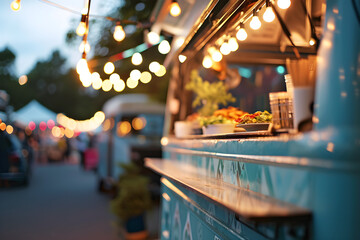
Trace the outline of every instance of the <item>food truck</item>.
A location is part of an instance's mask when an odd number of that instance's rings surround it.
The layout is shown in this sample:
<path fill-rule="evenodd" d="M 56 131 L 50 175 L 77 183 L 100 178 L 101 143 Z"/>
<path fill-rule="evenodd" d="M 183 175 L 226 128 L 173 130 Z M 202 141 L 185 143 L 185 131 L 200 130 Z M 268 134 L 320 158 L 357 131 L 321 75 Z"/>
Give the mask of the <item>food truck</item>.
<path fill-rule="evenodd" d="M 360 239 L 360 110 L 360 2 L 352 0 L 279 0 L 177 1 L 182 11 L 176 18 L 168 14 L 172 0 L 159 1 L 153 13 L 153 25 L 151 31 L 165 32 L 173 37 L 172 50 L 164 63 L 172 67 L 172 75 L 169 86 L 165 118 L 165 131 L 162 140 L 163 158 L 146 158 L 145 166 L 162 175 L 161 239 Z M 209 133 L 206 128 L 231 122 L 234 126 L 230 130 L 220 127 Z M 175 41 L 184 38 L 182 46 L 176 46 Z M 227 49 L 232 43 L 234 48 Z"/>
<path fill-rule="evenodd" d="M 97 170 L 98 180 L 98 187 L 100 191 L 111 190 L 114 186 L 118 177 L 123 173 L 120 163 L 126 164 L 131 162 L 136 164 L 143 165 L 144 156 L 161 157 L 161 149 L 160 140 L 163 129 L 164 113 L 165 105 L 150 101 L 147 95 L 141 94 L 121 94 L 110 99 L 104 104 L 103 108 L 106 118 L 103 125 L 103 131 L 99 134 L 97 144 L 100 157 Z M 150 172 L 148 175 L 153 182 L 158 182 L 158 177 Z"/>

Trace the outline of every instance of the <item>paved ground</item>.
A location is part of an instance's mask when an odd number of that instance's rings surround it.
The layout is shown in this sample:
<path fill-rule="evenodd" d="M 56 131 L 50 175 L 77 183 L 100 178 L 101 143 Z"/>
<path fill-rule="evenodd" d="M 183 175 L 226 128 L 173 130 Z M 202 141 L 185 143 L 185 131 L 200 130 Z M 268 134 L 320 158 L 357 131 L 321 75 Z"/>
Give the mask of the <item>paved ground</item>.
<path fill-rule="evenodd" d="M 35 166 L 29 187 L 23 188 L 0 189 L 0 240 L 7 240 L 84 240 L 107 240 L 120 239 L 117 235 L 117 231 L 115 223 L 115 219 L 109 210 L 109 198 L 105 195 L 98 194 L 96 190 L 96 177 L 94 173 L 82 171 L 78 165 L 66 165 L 50 164 L 42 166 Z"/>

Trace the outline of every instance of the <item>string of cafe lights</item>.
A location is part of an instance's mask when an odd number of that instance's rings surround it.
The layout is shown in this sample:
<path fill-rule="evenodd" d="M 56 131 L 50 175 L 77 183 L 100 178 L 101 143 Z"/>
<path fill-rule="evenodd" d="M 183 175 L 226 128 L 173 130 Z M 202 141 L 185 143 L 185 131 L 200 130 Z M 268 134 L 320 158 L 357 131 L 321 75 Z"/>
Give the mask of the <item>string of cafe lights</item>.
<path fill-rule="evenodd" d="M 112 61 L 107 62 L 104 66 L 104 72 L 109 75 L 109 79 L 102 80 L 99 73 L 90 71 L 86 57 L 91 48 L 89 43 L 87 40 L 89 29 L 89 17 L 103 18 L 110 21 L 116 22 L 113 35 L 115 41 L 120 42 L 125 39 L 126 35 L 122 25 L 132 24 L 139 28 L 149 28 L 149 24 L 127 20 L 123 20 L 106 16 L 90 15 L 90 6 L 91 0 L 87 0 L 87 6 L 80 12 L 75 11 L 53 2 L 46 0 L 38 0 L 40 1 L 69 12 L 81 15 L 81 18 L 76 30 L 77 35 L 82 37 L 82 41 L 79 47 L 79 50 L 82 54 L 82 58 L 77 62 L 76 69 L 80 80 L 84 87 L 88 87 L 92 86 L 94 90 L 102 90 L 108 93 L 113 87 L 115 91 L 120 92 L 124 90 L 126 86 L 131 89 L 138 87 L 139 81 L 145 84 L 150 82 L 152 78 L 151 72 L 158 77 L 163 77 L 166 73 L 166 68 L 158 62 L 154 61 L 149 64 L 149 71 L 145 71 L 141 72 L 134 68 L 130 73 L 130 75 L 126 82 L 120 78 L 119 74 L 114 73 L 115 67 Z M 170 43 L 158 34 L 150 31 L 147 35 L 147 39 L 150 45 L 148 47 L 158 44 L 158 49 L 161 54 L 166 54 L 170 52 L 171 48 Z M 131 61 L 134 66 L 139 66 L 142 62 L 143 59 L 141 53 L 144 49 L 140 51 L 139 46 L 132 49 L 128 49 L 124 53 L 116 54 L 116 61 L 126 58 L 131 57 Z M 176 17 L 181 14 L 181 9 L 177 1 L 173 0 L 170 6 L 169 12 L 172 16 Z M 15 11 L 19 11 L 21 0 L 14 0 L 11 4 L 11 8 Z M 114 55 L 110 58 L 114 59 Z M 127 54 L 132 53 L 130 56 Z"/>
<path fill-rule="evenodd" d="M 254 30 L 258 30 L 262 27 L 262 23 L 259 17 L 259 10 L 265 6 L 265 10 L 262 16 L 263 21 L 269 23 L 273 22 L 278 14 L 275 10 L 274 5 L 275 1 L 267 0 L 258 6 L 254 8 L 253 12 L 248 16 L 244 18 L 245 20 L 240 23 L 235 34 L 228 34 L 223 36 L 215 42 L 216 43 L 212 46 L 207 47 L 204 51 L 204 57 L 202 62 L 203 68 L 211 68 L 213 64 L 222 60 L 223 56 L 227 55 L 235 51 L 240 47 L 238 41 L 242 42 L 246 40 L 248 36 L 247 32 L 245 28 L 245 23 L 250 20 L 249 27 Z M 284 10 L 289 8 L 291 4 L 291 0 L 277 0 L 276 4 L 279 8 Z M 309 42 L 309 45 L 312 46 L 316 44 L 317 40 L 312 32 L 312 37 Z M 181 63 L 185 62 L 187 58 L 185 55 L 180 54 L 178 58 Z M 294 51 L 297 56 L 298 56 L 296 49 Z M 280 16 L 278 16 L 278 17 L 280 21 Z"/>

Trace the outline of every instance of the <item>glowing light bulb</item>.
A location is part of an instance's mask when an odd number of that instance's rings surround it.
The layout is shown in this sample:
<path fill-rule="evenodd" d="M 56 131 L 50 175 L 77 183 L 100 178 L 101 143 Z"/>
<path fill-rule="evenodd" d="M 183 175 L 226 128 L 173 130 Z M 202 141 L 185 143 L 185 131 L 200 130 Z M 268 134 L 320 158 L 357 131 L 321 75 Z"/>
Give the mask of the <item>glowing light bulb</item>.
<path fill-rule="evenodd" d="M 150 82 L 152 78 L 152 77 L 150 73 L 146 71 L 145 71 L 141 73 L 140 81 L 145 84 Z"/>
<path fill-rule="evenodd" d="M 225 42 L 221 45 L 220 50 L 220 51 L 223 55 L 227 55 L 230 54 L 231 50 L 230 45 L 226 42 Z"/>
<path fill-rule="evenodd" d="M 171 3 L 170 8 L 170 14 L 174 17 L 176 17 L 180 15 L 181 13 L 181 9 L 177 1 L 175 0 Z"/>
<path fill-rule="evenodd" d="M 82 14 L 81 20 L 76 30 L 77 35 L 82 36 L 86 33 L 86 19 L 87 15 L 86 14 Z"/>
<path fill-rule="evenodd" d="M 160 64 L 158 62 L 154 61 L 155 62 L 151 62 L 149 65 L 149 70 L 154 73 L 160 70 Z"/>
<path fill-rule="evenodd" d="M 237 41 L 236 38 L 232 37 L 231 37 L 228 42 L 228 43 L 230 50 L 234 52 L 237 51 L 237 50 L 239 46 Z"/>
<path fill-rule="evenodd" d="M 311 38 L 309 42 L 310 47 L 311 46 L 315 45 L 316 41 L 314 38 Z"/>
<path fill-rule="evenodd" d="M 266 9 L 263 15 L 263 19 L 265 22 L 269 22 L 269 23 L 273 21 L 275 19 L 275 15 L 271 6 L 267 6 L 269 7 L 266 7 Z"/>
<path fill-rule="evenodd" d="M 110 91 L 112 87 L 112 84 L 110 80 L 107 79 L 103 81 L 102 84 L 102 90 L 106 92 Z"/>
<path fill-rule="evenodd" d="M 202 62 L 203 67 L 206 68 L 211 68 L 213 64 L 212 60 L 209 56 L 205 56 Z"/>
<path fill-rule="evenodd" d="M 97 81 L 97 79 L 100 79 L 100 74 L 96 72 L 92 72 L 94 73 L 91 73 L 91 75 L 90 79 L 92 83 L 95 81 Z"/>
<path fill-rule="evenodd" d="M 157 33 L 153 32 L 149 32 L 147 35 L 148 40 L 150 44 L 154 45 L 158 43 L 160 41 L 160 37 Z"/>
<path fill-rule="evenodd" d="M 155 73 L 156 76 L 161 77 L 165 75 L 166 73 L 166 68 L 162 65 L 160 65 L 160 69 L 156 72 Z"/>
<path fill-rule="evenodd" d="M 115 68 L 114 64 L 111 62 L 107 62 L 104 66 L 104 71 L 106 74 L 110 74 L 114 72 Z"/>
<path fill-rule="evenodd" d="M 90 44 L 86 41 L 87 42 L 83 41 L 82 41 L 79 47 L 79 52 L 84 53 L 82 52 L 88 53 L 90 50 Z"/>
<path fill-rule="evenodd" d="M 278 7 L 282 9 L 286 9 L 290 7 L 291 3 L 291 1 L 289 0 L 278 0 L 277 3 Z"/>
<path fill-rule="evenodd" d="M 123 40 L 124 39 L 126 35 L 124 30 L 123 29 L 121 25 L 117 25 L 115 28 L 113 36 L 115 40 L 119 42 Z"/>
<path fill-rule="evenodd" d="M 213 52 L 212 50 L 211 56 L 212 60 L 216 62 L 220 62 L 222 60 L 223 56 L 220 51 L 216 50 L 214 50 Z"/>
<path fill-rule="evenodd" d="M 182 63 L 186 61 L 187 57 L 185 55 L 181 55 L 181 53 L 178 57 L 179 61 Z"/>
<path fill-rule="evenodd" d="M 125 82 L 122 80 L 118 81 L 114 84 L 114 89 L 116 92 L 120 92 L 124 90 L 125 88 Z"/>
<path fill-rule="evenodd" d="M 171 47 L 168 41 L 166 40 L 162 40 L 164 41 L 161 41 L 158 47 L 159 52 L 162 54 L 166 54 L 170 52 L 171 48 Z"/>
<path fill-rule="evenodd" d="M 129 89 L 135 89 L 133 88 L 137 87 L 138 83 L 138 80 L 135 80 L 131 78 L 128 78 L 126 82 L 127 87 L 131 88 Z"/>
<path fill-rule="evenodd" d="M 135 69 L 131 71 L 130 74 L 130 78 L 137 81 L 138 80 L 139 80 L 141 76 L 141 72 L 139 70 Z"/>
<path fill-rule="evenodd" d="M 28 79 L 29 78 L 25 75 L 23 75 L 19 77 L 18 81 L 20 85 L 23 85 L 27 83 Z"/>
<path fill-rule="evenodd" d="M 14 0 L 11 4 L 10 6 L 13 11 L 19 11 L 21 6 L 20 4 L 20 0 Z"/>
<path fill-rule="evenodd" d="M 243 41 L 246 40 L 247 36 L 247 34 L 246 30 L 242 27 L 241 27 L 236 34 L 236 36 L 239 41 Z"/>
<path fill-rule="evenodd" d="M 116 83 L 117 82 L 121 80 L 120 76 L 118 75 L 120 74 L 114 73 L 110 75 L 109 79 L 111 83 L 115 85 Z"/>
<path fill-rule="evenodd" d="M 76 67 L 76 70 L 78 74 L 81 74 L 86 72 L 89 71 L 87 61 L 85 58 L 83 58 L 79 60 Z"/>
<path fill-rule="evenodd" d="M 140 65 L 142 63 L 143 59 L 141 54 L 139 53 L 134 53 L 131 59 L 132 64 L 135 65 Z"/>
<path fill-rule="evenodd" d="M 258 16 L 256 15 L 255 14 L 252 18 L 252 19 L 250 23 L 250 27 L 255 30 L 258 30 L 261 26 L 261 21 L 260 21 Z"/>
<path fill-rule="evenodd" d="M 95 90 L 99 90 L 102 86 L 102 82 L 101 78 L 95 78 L 94 80 L 93 78 L 92 86 Z"/>

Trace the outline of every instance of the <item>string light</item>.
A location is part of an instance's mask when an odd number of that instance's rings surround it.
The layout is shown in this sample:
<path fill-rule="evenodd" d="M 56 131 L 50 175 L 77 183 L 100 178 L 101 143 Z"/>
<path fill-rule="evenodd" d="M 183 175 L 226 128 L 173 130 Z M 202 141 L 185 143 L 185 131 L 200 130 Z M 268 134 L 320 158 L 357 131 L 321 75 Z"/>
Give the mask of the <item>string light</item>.
<path fill-rule="evenodd" d="M 220 62 L 221 61 L 223 57 L 222 53 L 218 50 L 214 48 L 210 48 L 209 51 L 211 52 L 209 52 L 213 61 L 218 62 Z"/>
<path fill-rule="evenodd" d="M 83 53 L 82 52 L 88 53 L 90 50 L 90 44 L 86 41 L 82 41 L 79 47 L 79 52 Z"/>
<path fill-rule="evenodd" d="M 120 74 L 114 73 L 110 75 L 109 79 L 111 83 L 115 85 L 116 83 L 117 82 L 121 80 L 120 76 L 118 75 Z"/>
<path fill-rule="evenodd" d="M 154 61 L 155 62 L 151 62 L 149 65 L 149 70 L 154 73 L 160 70 L 160 64 L 158 62 Z"/>
<path fill-rule="evenodd" d="M 104 71 L 106 74 L 110 74 L 114 72 L 115 68 L 114 64 L 111 62 L 107 62 L 104 66 Z"/>
<path fill-rule="evenodd" d="M 131 71 L 130 74 L 130 78 L 137 81 L 139 80 L 141 76 L 141 72 L 139 70 L 135 69 Z"/>
<path fill-rule="evenodd" d="M 116 92 L 120 92 L 124 90 L 125 89 L 125 85 L 124 81 L 120 79 L 120 80 L 115 82 L 114 85 L 114 89 Z"/>
<path fill-rule="evenodd" d="M 314 38 L 311 38 L 309 42 L 310 47 L 311 46 L 315 45 L 316 41 Z"/>
<path fill-rule="evenodd" d="M 135 80 L 131 78 L 128 78 L 126 82 L 127 87 L 131 88 L 129 89 L 135 89 L 133 88 L 137 87 L 138 83 L 138 80 Z"/>
<path fill-rule="evenodd" d="M 93 89 L 98 90 L 102 87 L 102 82 L 101 78 L 95 78 L 94 80 L 93 78 L 92 85 Z"/>
<path fill-rule="evenodd" d="M 155 71 L 155 75 L 158 77 L 161 77 L 165 75 L 166 73 L 166 68 L 162 65 L 160 65 L 160 69 L 156 72 Z"/>
<path fill-rule="evenodd" d="M 102 84 L 102 90 L 106 92 L 110 91 L 112 88 L 112 84 L 110 80 L 108 79 L 107 79 L 103 81 Z"/>
<path fill-rule="evenodd" d="M 224 55 L 226 55 L 230 54 L 231 50 L 231 49 L 228 43 L 226 42 L 222 43 L 222 44 L 220 48 L 220 52 Z"/>
<path fill-rule="evenodd" d="M 152 78 L 152 77 L 150 73 L 146 71 L 145 71 L 141 73 L 140 81 L 145 84 L 150 82 Z"/>
<path fill-rule="evenodd" d="M 86 20 L 87 16 L 86 14 L 82 14 L 80 23 L 79 24 L 76 30 L 77 35 L 82 36 L 86 33 Z"/>
<path fill-rule="evenodd" d="M 166 54 L 170 52 L 171 48 L 171 47 L 168 41 L 166 40 L 162 40 L 164 41 L 161 41 L 158 47 L 159 52 L 162 54 Z"/>
<path fill-rule="evenodd" d="M 289 0 L 278 0 L 277 3 L 278 7 L 282 9 L 286 9 L 290 7 L 291 3 L 291 1 Z"/>
<path fill-rule="evenodd" d="M 173 0 L 170 6 L 170 14 L 174 17 L 176 17 L 180 15 L 181 13 L 181 9 L 177 1 L 175 0 Z"/>
<path fill-rule="evenodd" d="M 271 4 L 270 0 L 267 0 L 266 3 L 266 9 L 263 15 L 263 19 L 264 21 L 269 23 L 273 21 L 275 19 L 275 15 L 271 6 Z"/>
<path fill-rule="evenodd" d="M 77 64 L 76 69 L 77 73 L 80 74 L 84 73 L 89 71 L 89 70 L 86 58 L 83 56 L 84 57 L 80 59 Z"/>
<path fill-rule="evenodd" d="M 160 40 L 160 38 L 159 34 L 156 33 L 151 31 L 151 32 L 148 33 L 147 36 L 149 43 L 153 45 L 157 44 Z"/>
<path fill-rule="evenodd" d="M 240 23 L 240 28 L 236 34 L 236 38 L 240 41 L 242 41 L 246 40 L 247 36 L 247 33 L 244 27 L 244 24 L 242 23 Z"/>
<path fill-rule="evenodd" d="M 14 0 L 11 4 L 10 6 L 13 11 L 19 11 L 21 6 L 20 2 L 22 1 L 20 0 Z"/>
<path fill-rule="evenodd" d="M 231 37 L 228 42 L 229 47 L 232 52 L 238 51 L 237 50 L 239 46 L 237 41 L 235 37 Z"/>
<path fill-rule="evenodd" d="M 131 59 L 132 64 L 135 65 L 140 65 L 142 63 L 143 59 L 141 54 L 139 53 L 134 53 Z"/>
<path fill-rule="evenodd" d="M 206 68 L 211 68 L 213 64 L 212 59 L 207 55 L 206 55 L 203 60 L 202 63 L 203 67 Z"/>
<path fill-rule="evenodd" d="M 117 22 L 115 28 L 113 36 L 115 40 L 119 42 L 123 40 L 124 40 L 125 36 L 126 36 L 125 32 L 120 24 L 120 22 Z"/>
<path fill-rule="evenodd" d="M 252 19 L 250 23 L 250 27 L 254 30 L 258 30 L 261 26 L 261 22 L 258 16 L 258 14 L 256 10 L 253 12 L 253 16 Z"/>
<path fill-rule="evenodd" d="M 29 78 L 25 75 L 21 75 L 23 76 L 20 76 L 18 81 L 20 85 L 23 85 L 27 83 L 28 79 Z"/>
<path fill-rule="evenodd" d="M 187 57 L 184 55 L 180 54 L 178 57 L 179 61 L 182 63 L 186 61 Z"/>

